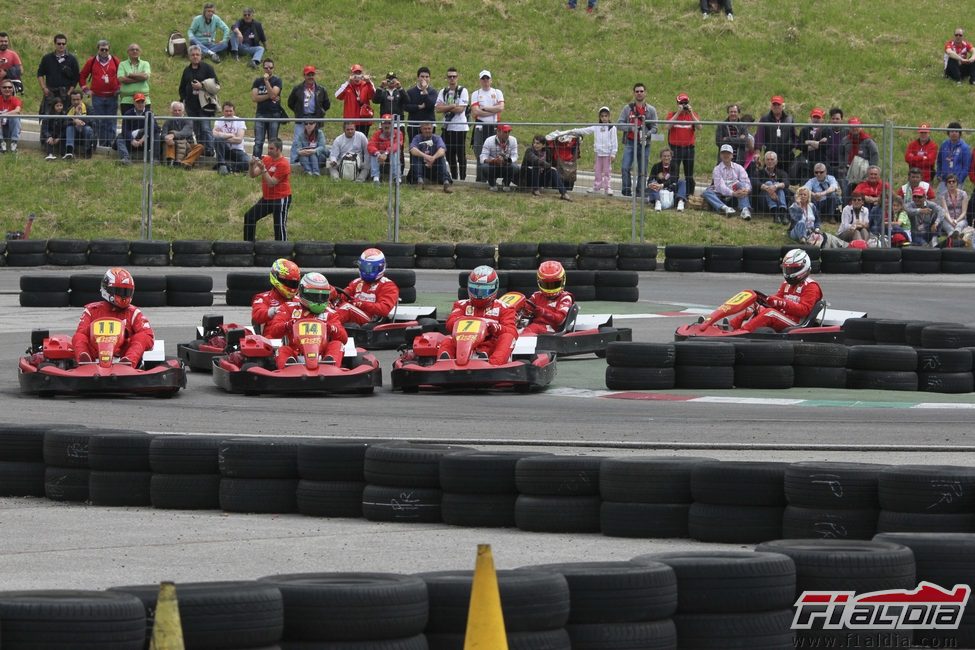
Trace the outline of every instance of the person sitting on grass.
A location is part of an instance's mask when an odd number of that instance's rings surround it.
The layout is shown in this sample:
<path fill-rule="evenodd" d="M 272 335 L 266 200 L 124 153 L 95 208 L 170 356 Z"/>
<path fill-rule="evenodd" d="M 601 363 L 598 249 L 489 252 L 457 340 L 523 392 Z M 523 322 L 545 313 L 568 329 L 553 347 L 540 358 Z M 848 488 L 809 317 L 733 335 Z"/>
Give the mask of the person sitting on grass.
<path fill-rule="evenodd" d="M 803 186 L 797 189 L 795 195 L 795 201 L 789 208 L 789 214 L 790 224 L 789 237 L 800 244 L 810 243 L 811 235 L 821 233 L 819 212 L 816 206 L 811 200 L 811 192 L 807 187 Z"/>

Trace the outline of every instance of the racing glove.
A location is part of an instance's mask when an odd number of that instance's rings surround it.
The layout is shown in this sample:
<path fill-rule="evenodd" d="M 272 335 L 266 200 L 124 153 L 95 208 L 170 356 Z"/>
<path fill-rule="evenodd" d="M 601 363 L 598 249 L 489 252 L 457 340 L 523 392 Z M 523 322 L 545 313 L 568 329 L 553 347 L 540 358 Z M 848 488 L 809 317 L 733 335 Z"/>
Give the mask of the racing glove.
<path fill-rule="evenodd" d="M 278 311 L 278 307 L 274 306 L 269 308 L 267 312 L 268 318 L 268 319 L 272 318 L 276 315 Z"/>
<path fill-rule="evenodd" d="M 767 301 L 770 307 L 774 308 L 778 310 L 782 310 L 786 308 L 787 302 L 783 298 L 776 296 L 770 296 Z"/>
<path fill-rule="evenodd" d="M 487 324 L 488 334 L 492 336 L 497 336 L 502 330 L 502 326 L 497 322 L 493 321 L 489 321 Z"/>

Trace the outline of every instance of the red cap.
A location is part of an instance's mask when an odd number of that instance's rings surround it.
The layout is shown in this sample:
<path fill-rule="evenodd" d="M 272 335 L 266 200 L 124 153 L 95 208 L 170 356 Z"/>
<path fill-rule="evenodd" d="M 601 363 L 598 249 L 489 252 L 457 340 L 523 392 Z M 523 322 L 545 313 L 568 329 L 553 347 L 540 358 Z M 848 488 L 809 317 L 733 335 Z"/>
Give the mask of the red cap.
<path fill-rule="evenodd" d="M 930 133 L 930 127 L 928 123 L 923 123 L 919 125 L 918 129 L 918 133 Z"/>
<path fill-rule="evenodd" d="M 350 69 L 351 74 L 352 73 L 362 73 L 363 69 L 361 65 L 359 64 L 353 64 Z"/>
<path fill-rule="evenodd" d="M 925 196 L 925 191 L 922 187 L 918 186 L 914 188 L 913 187 L 912 196 Z"/>
<path fill-rule="evenodd" d="M 381 119 L 391 121 L 393 118 L 392 114 L 383 114 L 382 116 L 381 114 Z"/>
<path fill-rule="evenodd" d="M 135 93 L 133 97 L 133 101 L 145 101 L 146 99 L 146 95 L 142 93 Z"/>
<path fill-rule="evenodd" d="M 778 104 L 782 105 L 784 104 L 784 100 L 782 96 L 780 96 L 776 95 L 776 96 L 771 97 L 770 102 L 772 104 Z"/>
<path fill-rule="evenodd" d="M 850 125 L 860 125 L 862 124 L 861 120 L 857 117 L 850 117 L 848 121 L 849 126 Z"/>
<path fill-rule="evenodd" d="M 500 131 L 505 132 L 510 132 L 512 131 L 512 127 L 508 124 L 503 124 L 498 127 L 499 132 Z"/>
<path fill-rule="evenodd" d="M 685 102 L 689 102 L 689 96 L 685 93 L 681 93 L 677 95 L 677 101 L 678 103 Z"/>
<path fill-rule="evenodd" d="M 308 74 L 314 75 L 316 72 L 316 68 L 313 66 L 308 65 L 310 66 L 305 66 L 303 69 L 303 75 L 310 75 Z"/>
<path fill-rule="evenodd" d="M 810 113 L 810 117 L 824 118 L 825 112 L 823 109 L 816 107 Z"/>

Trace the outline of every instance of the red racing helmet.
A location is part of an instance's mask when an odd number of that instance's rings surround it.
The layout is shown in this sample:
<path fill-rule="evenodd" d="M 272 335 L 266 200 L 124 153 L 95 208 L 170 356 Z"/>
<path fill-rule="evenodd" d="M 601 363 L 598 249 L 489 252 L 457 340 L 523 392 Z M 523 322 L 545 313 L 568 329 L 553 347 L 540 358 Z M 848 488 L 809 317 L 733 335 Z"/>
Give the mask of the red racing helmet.
<path fill-rule="evenodd" d="M 300 267 L 291 260 L 280 258 L 273 263 L 271 268 L 269 277 L 270 283 L 274 289 L 280 293 L 287 300 L 293 299 L 297 291 L 301 277 Z"/>
<path fill-rule="evenodd" d="M 475 307 L 485 307 L 490 304 L 496 298 L 499 288 L 499 279 L 497 273 L 492 267 L 485 265 L 481 265 L 472 270 L 468 279 L 468 293 L 470 301 Z"/>
<path fill-rule="evenodd" d="M 545 294 L 553 297 L 558 295 L 564 291 L 566 280 L 566 273 L 562 264 L 557 261 L 552 260 L 544 262 L 539 266 L 536 277 L 539 289 Z"/>
<path fill-rule="evenodd" d="M 125 309 L 130 305 L 134 294 L 134 281 L 132 276 L 126 269 L 117 267 L 108 269 L 102 278 L 100 292 L 103 299 L 112 305 L 120 309 Z"/>

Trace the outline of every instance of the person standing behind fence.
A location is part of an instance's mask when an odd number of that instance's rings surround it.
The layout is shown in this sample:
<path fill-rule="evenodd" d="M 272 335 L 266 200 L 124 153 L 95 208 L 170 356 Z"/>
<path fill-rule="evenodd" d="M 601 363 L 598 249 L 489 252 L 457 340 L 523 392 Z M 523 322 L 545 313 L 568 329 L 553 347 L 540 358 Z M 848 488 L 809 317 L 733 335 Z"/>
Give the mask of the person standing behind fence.
<path fill-rule="evenodd" d="M 119 110 L 122 115 L 134 107 L 133 97 L 137 92 L 146 97 L 146 105 L 151 107 L 149 79 L 151 74 L 150 62 L 140 59 L 141 48 L 137 43 L 131 43 L 127 50 L 129 59 L 120 62 L 118 69 L 118 79 L 120 83 L 119 102 Z"/>
<path fill-rule="evenodd" d="M 575 135 L 580 137 L 590 134 L 594 135 L 594 151 L 595 155 L 594 178 L 593 187 L 586 192 L 593 193 L 604 192 L 608 197 L 613 194 L 611 187 L 611 171 L 618 149 L 618 136 L 617 127 L 610 123 L 610 107 L 604 106 L 598 110 L 598 119 L 599 125 L 555 132 L 555 136 L 566 135 Z"/>
<path fill-rule="evenodd" d="M 470 98 L 467 89 L 458 84 L 459 73 L 456 68 L 450 67 L 447 71 L 446 76 L 448 85 L 439 92 L 435 105 L 435 111 L 444 115 L 443 139 L 447 149 L 447 163 L 451 176 L 455 179 L 466 180 L 467 162 L 465 150 L 466 135 L 469 130 L 466 112 L 470 102 Z"/>
<path fill-rule="evenodd" d="M 260 158 L 255 157 L 250 160 L 249 174 L 251 178 L 261 177 L 262 187 L 262 198 L 245 213 L 243 235 L 244 241 L 254 241 L 256 237 L 256 226 L 258 221 L 269 214 L 273 215 L 275 240 L 287 241 L 287 220 L 292 201 L 290 182 L 290 164 L 282 154 L 283 144 L 280 138 L 272 138 L 268 144 L 268 154 Z"/>
<path fill-rule="evenodd" d="M 675 168 L 683 165 L 687 193 L 693 196 L 695 192 L 694 171 L 695 147 L 695 132 L 701 129 L 700 118 L 693 110 L 689 103 L 689 96 L 685 93 L 681 93 L 676 97 L 679 109 L 668 113 L 667 120 L 675 120 L 687 124 L 668 124 L 668 143 L 672 151 Z"/>
<path fill-rule="evenodd" d="M 66 50 L 67 38 L 64 34 L 59 33 L 54 38 L 55 50 L 44 55 L 41 60 L 37 72 L 37 78 L 44 97 L 41 104 L 39 112 L 43 114 L 49 113 L 54 98 L 60 97 L 64 105 L 68 102 L 70 91 L 74 89 L 80 77 L 80 69 L 77 59 Z"/>
<path fill-rule="evenodd" d="M 265 137 L 269 140 L 276 138 L 281 124 L 275 121 L 268 121 L 259 118 L 279 118 L 284 116 L 280 103 L 280 97 L 283 86 L 282 80 L 274 74 L 274 61 L 268 57 L 263 63 L 263 75 L 254 80 L 251 90 L 251 98 L 256 104 L 254 128 L 255 133 L 254 140 L 253 155 L 257 157 L 262 156 Z"/>
<path fill-rule="evenodd" d="M 650 152 L 650 136 L 657 132 L 657 113 L 655 107 L 646 102 L 646 86 L 642 83 L 636 83 L 633 87 L 634 101 L 624 106 L 617 122 L 628 127 L 625 132 L 623 154 L 621 166 L 623 196 L 632 196 L 632 181 L 631 172 L 635 157 L 637 165 L 637 193 L 642 193 L 646 177 Z"/>
<path fill-rule="evenodd" d="M 186 115 L 192 117 L 208 117 L 213 114 L 206 114 L 203 109 L 204 81 L 210 79 L 219 84 L 214 68 L 208 64 L 202 61 L 202 48 L 194 45 L 188 49 L 190 63 L 183 71 L 179 87 L 179 96 L 185 107 Z M 210 122 L 206 120 L 196 120 L 192 122 L 195 135 L 198 143 L 204 146 L 206 156 L 214 156 Z"/>
<path fill-rule="evenodd" d="M 480 88 L 470 94 L 471 115 L 475 121 L 471 142 L 476 161 L 480 161 L 483 146 L 487 139 L 495 135 L 499 117 L 505 106 L 505 98 L 501 91 L 492 87 L 493 79 L 490 71 L 485 69 L 479 73 Z M 477 181 L 485 180 L 481 173 L 482 168 L 479 163 Z"/>
<path fill-rule="evenodd" d="M 371 106 L 372 99 L 375 94 L 375 86 L 370 75 L 364 74 L 363 67 L 358 64 L 353 64 L 350 68 L 348 80 L 340 85 L 335 94 L 336 99 L 343 100 L 343 118 L 356 121 L 356 129 L 368 137 L 374 112 Z"/>
<path fill-rule="evenodd" d="M 784 111 L 784 98 L 777 95 L 770 98 L 770 111 L 760 118 L 756 133 L 756 149 L 775 152 L 780 166 L 785 170 L 789 169 L 794 158 L 794 149 L 796 142 L 796 134 L 793 125 L 793 117 Z"/>
<path fill-rule="evenodd" d="M 217 170 L 220 175 L 246 171 L 248 167 L 248 157 L 245 152 L 243 143 L 246 130 L 246 123 L 235 115 L 235 105 L 228 100 L 222 103 L 222 119 L 216 120 L 212 133 L 215 143 L 215 151 L 217 159 Z"/>
<path fill-rule="evenodd" d="M 110 116 L 114 118 L 118 111 L 118 96 L 120 88 L 118 73 L 119 59 L 110 53 L 110 43 L 105 39 L 98 41 L 96 55 L 89 58 L 81 69 L 79 80 L 82 92 L 91 97 L 91 113 L 95 116 Z M 110 146 L 115 136 L 116 124 L 114 119 L 100 119 L 94 121 L 94 130 L 98 137 L 98 145 Z"/>

